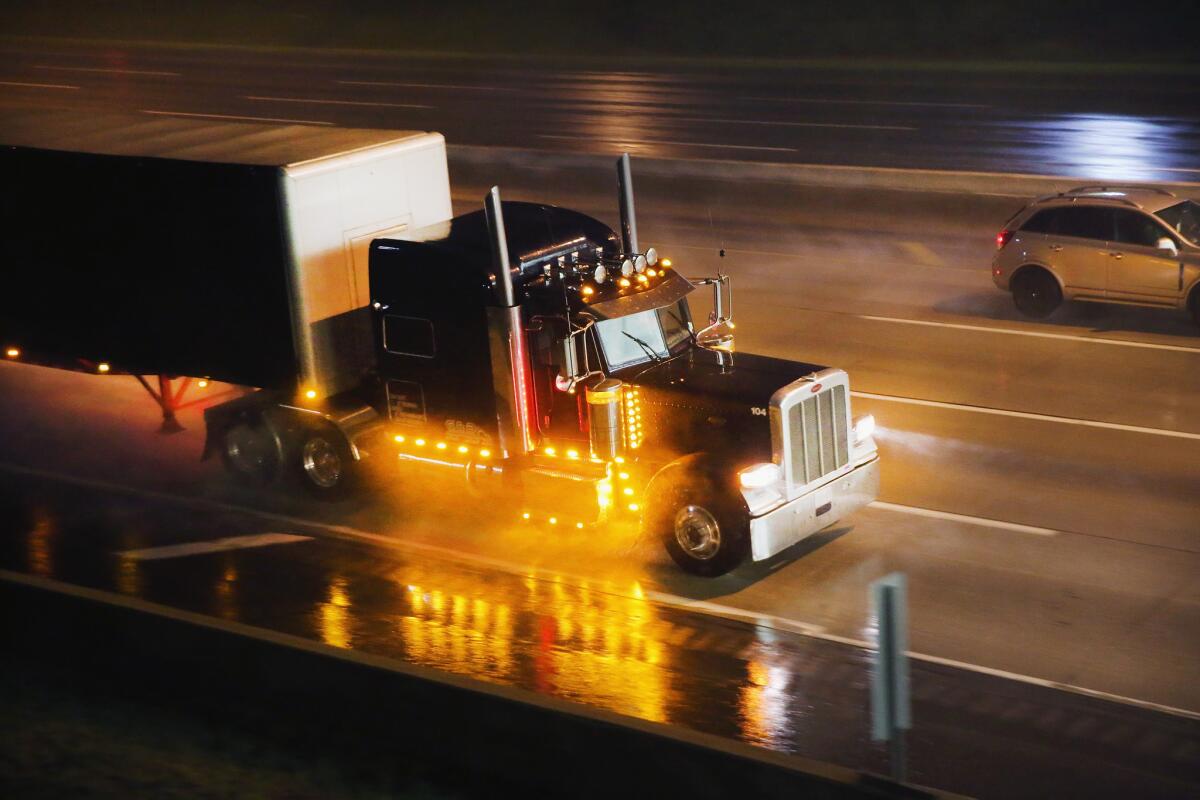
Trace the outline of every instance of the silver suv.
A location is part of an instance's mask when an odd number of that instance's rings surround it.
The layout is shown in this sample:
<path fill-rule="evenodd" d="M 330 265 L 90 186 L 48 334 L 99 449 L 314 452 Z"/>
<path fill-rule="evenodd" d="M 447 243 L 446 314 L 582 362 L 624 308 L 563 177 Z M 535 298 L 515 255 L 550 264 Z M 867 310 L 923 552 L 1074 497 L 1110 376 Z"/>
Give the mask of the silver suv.
<path fill-rule="evenodd" d="M 997 251 L 991 267 L 995 285 L 1013 294 L 1016 307 L 1028 317 L 1047 317 L 1066 299 L 1188 309 L 1200 324 L 1200 204 L 1159 189 L 1115 186 L 1082 186 L 1060 194 L 1039 198 L 1012 217 L 996 237 Z"/>

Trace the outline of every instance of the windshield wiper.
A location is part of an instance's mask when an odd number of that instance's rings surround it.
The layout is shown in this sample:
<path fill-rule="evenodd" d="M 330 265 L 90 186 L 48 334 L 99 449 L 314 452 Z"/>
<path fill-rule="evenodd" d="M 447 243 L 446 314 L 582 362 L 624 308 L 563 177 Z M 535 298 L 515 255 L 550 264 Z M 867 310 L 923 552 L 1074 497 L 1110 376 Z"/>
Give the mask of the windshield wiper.
<path fill-rule="evenodd" d="M 666 309 L 663 310 L 679 325 L 682 330 L 686 331 L 692 343 L 696 344 L 696 333 L 679 318 L 673 311 Z"/>
<path fill-rule="evenodd" d="M 653 361 L 656 363 L 660 361 L 659 357 L 647 343 L 627 331 L 622 331 L 623 334 L 637 343 L 649 357 Z"/>

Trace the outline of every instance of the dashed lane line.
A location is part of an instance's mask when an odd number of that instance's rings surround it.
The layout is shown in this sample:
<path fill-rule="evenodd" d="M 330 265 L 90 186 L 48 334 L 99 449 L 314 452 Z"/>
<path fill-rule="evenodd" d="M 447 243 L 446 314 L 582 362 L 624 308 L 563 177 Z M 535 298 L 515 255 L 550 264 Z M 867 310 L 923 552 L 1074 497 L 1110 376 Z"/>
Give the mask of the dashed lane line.
<path fill-rule="evenodd" d="M 312 104 L 350 106 L 355 107 L 378 107 L 412 109 L 421 109 L 426 110 L 435 108 L 434 106 L 421 104 L 363 101 L 287 97 L 269 96 L 244 96 L 244 99 L 261 102 Z"/>
<path fill-rule="evenodd" d="M 140 113 L 152 115 L 197 118 L 220 119 L 255 122 L 267 122 L 327 126 L 333 126 L 334 122 L 298 119 L 249 116 L 206 113 L 199 113 L 176 111 L 142 109 Z"/>
<path fill-rule="evenodd" d="M 987 518 L 891 503 L 877 500 L 872 502 L 869 506 L 894 512 L 935 519 L 957 522 L 1015 532 L 1044 536 L 1056 536 L 1063 532 L 1055 529 L 1045 528 Z"/>
<path fill-rule="evenodd" d="M 143 561 L 168 559 L 235 550 L 248 549 L 272 545 L 311 541 L 313 537 L 281 533 L 266 533 L 260 534 L 222 538 L 218 539 L 120 551 L 116 553 L 123 558 Z"/>
<path fill-rule="evenodd" d="M 910 405 L 1033 420 L 1054 423 L 1097 428 L 1142 434 L 1200 441 L 1200 433 L 1196 433 L 1091 420 L 1020 411 L 993 408 L 989 407 L 912 398 L 858 391 L 852 391 L 851 396 L 859 398 Z"/>

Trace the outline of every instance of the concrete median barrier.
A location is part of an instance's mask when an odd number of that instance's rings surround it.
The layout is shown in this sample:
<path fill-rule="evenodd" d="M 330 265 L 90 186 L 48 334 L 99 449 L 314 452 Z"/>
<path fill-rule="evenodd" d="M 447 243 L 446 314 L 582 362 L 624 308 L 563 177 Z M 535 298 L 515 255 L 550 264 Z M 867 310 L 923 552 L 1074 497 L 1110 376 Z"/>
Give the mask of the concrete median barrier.
<path fill-rule="evenodd" d="M 790 184 L 848 189 L 1031 197 L 1065 191 L 1075 186 L 1099 183 L 1094 179 L 1064 176 L 810 164 L 646 157 L 633 152 L 636 176 L 666 177 Z M 531 173 L 577 171 L 585 175 L 611 172 L 615 151 L 611 154 L 589 154 L 514 148 L 461 145 L 450 145 L 447 152 L 452 166 L 460 165 L 476 170 L 488 167 L 516 167 Z M 1126 182 L 1158 186 L 1188 197 L 1200 196 L 1200 182 Z"/>

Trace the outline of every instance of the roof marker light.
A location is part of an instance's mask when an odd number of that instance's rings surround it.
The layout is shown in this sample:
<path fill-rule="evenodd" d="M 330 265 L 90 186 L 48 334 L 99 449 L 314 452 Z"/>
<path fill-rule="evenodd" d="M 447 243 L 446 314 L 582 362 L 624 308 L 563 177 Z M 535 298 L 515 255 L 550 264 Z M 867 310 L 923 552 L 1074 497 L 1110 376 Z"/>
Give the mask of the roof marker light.
<path fill-rule="evenodd" d="M 97 367 L 98 372 L 102 373 L 106 373 L 110 371 L 110 365 L 106 362 L 100 362 Z"/>

